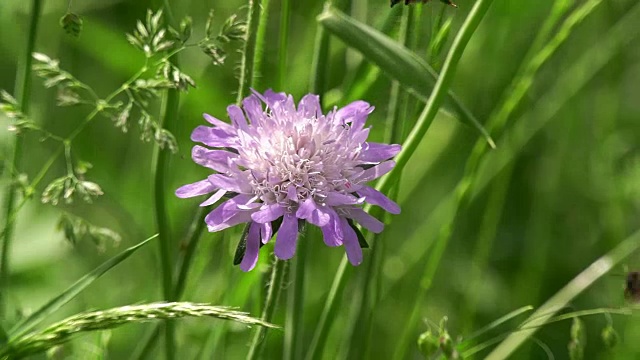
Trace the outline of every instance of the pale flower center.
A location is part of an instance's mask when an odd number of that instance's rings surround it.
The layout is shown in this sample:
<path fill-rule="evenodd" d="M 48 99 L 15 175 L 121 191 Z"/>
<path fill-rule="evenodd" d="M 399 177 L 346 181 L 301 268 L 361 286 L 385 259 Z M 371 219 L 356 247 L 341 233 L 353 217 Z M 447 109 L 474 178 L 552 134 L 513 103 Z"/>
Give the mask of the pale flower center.
<path fill-rule="evenodd" d="M 252 126 L 240 136 L 241 144 L 239 148 L 240 159 L 239 164 L 246 169 L 244 173 L 248 176 L 255 193 L 264 203 L 271 204 L 277 203 L 290 209 L 297 209 L 297 203 L 311 197 L 319 204 L 323 204 L 328 193 L 336 191 L 346 194 L 351 186 L 350 179 L 354 169 L 361 145 L 350 141 L 350 129 L 348 125 L 333 124 L 327 117 L 276 119 L 266 112 L 263 126 Z"/>

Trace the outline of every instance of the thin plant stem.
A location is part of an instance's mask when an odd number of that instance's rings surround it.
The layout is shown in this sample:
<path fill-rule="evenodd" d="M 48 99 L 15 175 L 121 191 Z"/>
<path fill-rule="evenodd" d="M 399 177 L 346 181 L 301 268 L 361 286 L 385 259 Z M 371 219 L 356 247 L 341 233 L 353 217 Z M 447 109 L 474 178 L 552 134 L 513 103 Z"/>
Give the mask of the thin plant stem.
<path fill-rule="evenodd" d="M 172 234 L 169 224 L 168 211 L 166 201 L 166 177 L 168 170 L 169 151 L 161 149 L 159 145 L 155 145 L 152 160 L 152 176 L 154 180 L 153 190 L 154 202 L 154 212 L 158 236 L 158 246 L 161 266 L 162 290 L 164 301 L 176 301 L 176 296 L 173 283 L 173 269 L 174 263 Z M 179 91 L 175 89 L 167 89 L 162 99 L 159 125 L 173 132 L 177 118 L 180 98 Z M 165 343 L 165 359 L 174 360 L 176 355 L 175 334 L 175 321 L 166 319 L 164 323 Z M 163 8 L 171 25 L 175 20 L 168 0 L 163 0 Z M 179 67 L 177 56 L 170 56 L 169 60 L 175 68 Z"/>
<path fill-rule="evenodd" d="M 384 243 L 378 240 L 382 234 L 373 234 L 372 239 L 373 244 L 370 253 L 370 259 L 366 265 L 365 273 L 362 277 L 362 295 L 358 304 L 359 312 L 357 319 L 357 324 L 353 329 L 347 358 L 367 358 L 371 355 L 363 353 L 370 351 L 369 344 L 370 338 L 373 333 L 373 317 L 377 300 L 377 294 L 372 297 L 371 292 L 377 292 L 376 284 L 378 283 L 383 261 Z M 401 90 L 399 81 L 393 81 L 390 91 L 385 133 L 385 143 L 401 143 L 404 121 L 400 120 L 407 111 L 408 103 L 408 94 Z M 412 26 L 414 7 L 404 7 L 401 15 L 398 36 L 398 42 L 406 46 L 409 39 Z M 389 194 L 391 199 L 396 200 L 400 178 Z"/>
<path fill-rule="evenodd" d="M 304 286 L 305 266 L 310 237 L 310 227 L 308 227 L 306 236 L 304 237 L 303 241 L 299 241 L 296 256 L 289 268 L 289 284 L 287 295 L 287 305 L 285 322 L 284 343 L 284 354 L 283 359 L 288 360 L 299 359 L 301 348 L 300 338 L 302 338 L 303 328 L 303 322 Z"/>
<path fill-rule="evenodd" d="M 346 284 L 346 279 L 351 272 L 351 268 L 346 257 L 346 255 L 341 262 L 337 271 L 320 318 L 317 324 L 315 333 L 305 358 L 307 360 L 313 360 L 321 358 L 321 351 L 327 338 L 331 322 L 335 318 L 335 314 L 337 310 L 338 300 L 343 291 Z"/>
<path fill-rule="evenodd" d="M 173 285 L 173 269 L 172 240 L 169 224 L 165 194 L 166 187 L 165 182 L 168 166 L 169 151 L 160 149 L 158 145 L 155 145 L 152 167 L 154 182 L 154 210 L 157 229 L 159 236 L 158 242 L 161 265 L 163 296 L 166 301 L 173 301 L 175 297 Z M 161 115 L 161 125 L 168 129 L 177 116 L 179 101 L 179 94 L 177 90 L 169 89 L 163 99 Z M 166 358 L 170 360 L 175 358 L 175 328 L 173 320 L 165 320 L 165 344 Z M 174 65 L 177 65 L 174 60 Z"/>
<path fill-rule="evenodd" d="M 288 44 L 291 4 L 291 0 L 282 0 L 281 5 L 279 41 L 278 56 L 278 82 L 279 90 L 282 90 L 285 84 L 287 73 L 287 62 Z"/>
<path fill-rule="evenodd" d="M 421 306 L 426 296 L 452 234 L 455 217 L 461 205 L 468 194 L 482 157 L 486 149 L 486 144 L 477 141 L 468 160 L 465 170 L 466 174 L 456 187 L 454 195 L 453 209 L 449 218 L 442 225 L 425 266 L 420 284 L 421 290 L 416 298 L 409 321 L 410 325 L 406 327 L 402 342 L 397 349 L 396 356 L 401 358 L 406 350 L 407 345 L 411 342 L 414 336 L 413 331 L 413 326 L 419 319 Z M 501 129 L 517 104 L 522 98 L 533 82 L 533 76 L 544 62 L 552 55 L 562 42 L 568 38 L 572 28 L 593 10 L 601 0 L 592 0 L 575 11 L 549 43 L 540 50 L 537 55 L 533 57 L 526 67 L 521 81 L 517 83 L 512 94 L 495 116 L 491 116 L 489 122 L 489 128 L 495 130 Z"/>
<path fill-rule="evenodd" d="M 260 9 L 262 1 L 260 0 L 248 0 L 248 4 L 247 27 L 240 70 L 240 79 L 239 88 L 237 96 L 237 103 L 240 103 L 247 92 L 255 75 L 254 70 L 254 65 L 256 50 L 256 44 L 259 21 Z"/>
<path fill-rule="evenodd" d="M 481 272 L 485 266 L 495 238 L 496 230 L 503 208 L 507 190 L 514 166 L 507 166 L 502 172 L 492 190 L 487 207 L 487 216 L 483 217 L 483 222 L 474 253 L 469 283 L 471 288 L 470 294 L 478 293 L 474 287 L 480 285 Z M 516 75 L 511 82 L 509 89 L 517 88 L 519 83 L 523 81 L 526 76 L 529 63 L 544 46 L 556 25 L 570 8 L 572 2 L 568 0 L 555 2 L 549 14 L 524 58 Z M 518 94 L 512 91 L 506 91 L 499 113 L 503 114 L 504 123 L 511 111 L 507 111 L 505 104 L 515 104 L 519 103 Z M 465 328 L 469 330 L 474 325 L 472 316 L 475 300 L 468 298 L 464 309 L 462 318 L 466 321 Z M 500 131 L 503 126 L 492 124 L 493 131 Z M 484 147 L 484 145 L 477 142 L 475 147 Z"/>
<path fill-rule="evenodd" d="M 272 268 L 265 305 L 260 319 L 261 321 L 270 322 L 273 317 L 277 305 L 278 299 L 282 289 L 284 276 L 286 265 L 286 261 L 275 259 L 275 262 Z M 266 328 L 259 327 L 254 334 L 249 351 L 247 356 L 247 360 L 254 360 L 259 358 L 261 354 L 264 345 L 266 333 L 267 333 Z"/>
<path fill-rule="evenodd" d="M 322 26 L 318 25 L 316 28 L 316 32 L 314 46 L 314 51 L 312 56 L 310 86 L 311 92 L 320 96 L 322 105 L 323 96 L 326 89 L 326 84 L 328 75 L 327 72 L 327 61 L 329 53 L 329 45 L 330 43 L 328 35 Z M 325 2 L 324 8 L 330 7 L 332 2 L 330 0 Z"/>
<path fill-rule="evenodd" d="M 526 330 L 519 331 L 510 335 L 502 342 L 488 355 L 486 359 L 493 360 L 506 359 L 521 345 L 528 339 L 543 325 L 552 320 L 555 313 L 566 307 L 569 302 L 585 290 L 591 285 L 632 254 L 640 250 L 640 230 L 638 230 L 620 243 L 606 254 L 594 262 L 579 274 L 547 301 L 526 320 L 522 323 L 526 325 Z"/>
<path fill-rule="evenodd" d="M 4 207 L 4 221 L 0 259 L 0 319 L 5 317 L 6 300 L 5 298 L 10 285 L 9 281 L 10 269 L 9 263 L 10 259 L 11 246 L 15 224 L 13 220 L 13 216 L 17 195 L 17 187 L 12 178 L 6 188 L 6 199 Z M 20 102 L 21 111 L 25 114 L 29 113 L 30 98 L 32 54 L 34 50 L 36 41 L 38 26 L 42 8 L 42 0 L 33 0 L 32 5 L 28 37 L 24 55 L 23 66 L 19 69 L 18 80 L 16 81 L 15 96 Z M 22 154 L 23 140 L 22 136 L 15 136 L 13 150 L 12 148 L 11 163 L 8 168 L 18 169 Z"/>
<path fill-rule="evenodd" d="M 475 3 L 473 7 L 454 40 L 443 65 L 441 73 L 434 87 L 433 91 L 421 116 L 405 142 L 402 150 L 398 157 L 397 162 L 401 167 L 397 170 L 399 174 L 403 167 L 414 152 L 436 115 L 445 97 L 456 72 L 457 66 L 468 43 L 484 16 L 487 12 L 493 0 L 480 0 Z M 413 338 L 413 315 L 406 327 L 403 335 L 400 339 L 399 344 L 395 352 L 395 358 L 401 359 L 405 357 L 406 351 Z M 437 255 L 443 253 L 446 243 L 442 244 L 437 244 L 432 255 Z M 385 187 L 385 181 L 389 182 L 389 177 L 382 179 L 376 188 L 380 189 Z M 432 264 L 427 264 L 427 270 L 431 269 Z M 419 306 L 422 302 L 416 302 Z M 400 165 L 402 160 L 403 165 Z"/>
<path fill-rule="evenodd" d="M 388 191 L 397 181 L 400 174 L 424 137 L 440 107 L 448 91 L 455 74 L 458 63 L 468 42 L 490 6 L 493 0 L 479 0 L 475 4 L 454 40 L 443 66 L 442 71 L 435 85 L 432 93 L 426 105 L 417 122 L 404 143 L 402 150 L 396 158 L 396 166 L 390 174 L 382 178 L 376 185 L 376 189 L 383 192 Z M 334 278 L 334 288 L 339 289 L 343 287 L 346 280 L 345 273 L 347 261 L 344 257 Z M 409 338 L 408 326 L 406 331 L 397 350 L 396 358 L 403 358 Z M 319 324 L 316 330 L 317 338 L 324 341 L 325 336 L 318 335 L 328 332 L 329 322 Z M 334 298 L 328 300 L 323 311 L 323 315 L 332 313 L 335 309 Z M 318 349 L 312 346 L 308 353 L 313 357 Z M 444 249 L 435 248 L 441 251 Z"/>
<path fill-rule="evenodd" d="M 376 187 L 378 190 L 383 192 L 389 190 L 395 183 L 396 178 L 402 171 L 424 137 L 447 94 L 448 90 L 455 75 L 458 63 L 468 42 L 487 11 L 493 0 L 479 0 L 475 4 L 454 40 L 450 50 L 444 63 L 440 74 L 429 99 L 415 126 L 409 134 L 400 153 L 395 157 L 396 165 L 391 173 L 381 179 Z"/>
<path fill-rule="evenodd" d="M 256 32 L 255 51 L 254 49 L 253 68 L 252 75 L 250 81 L 250 87 L 261 91 L 263 86 L 262 83 L 263 74 L 265 73 L 263 68 L 265 47 L 270 4 L 270 0 L 261 0 L 261 5 L 259 9 L 258 26 Z"/>

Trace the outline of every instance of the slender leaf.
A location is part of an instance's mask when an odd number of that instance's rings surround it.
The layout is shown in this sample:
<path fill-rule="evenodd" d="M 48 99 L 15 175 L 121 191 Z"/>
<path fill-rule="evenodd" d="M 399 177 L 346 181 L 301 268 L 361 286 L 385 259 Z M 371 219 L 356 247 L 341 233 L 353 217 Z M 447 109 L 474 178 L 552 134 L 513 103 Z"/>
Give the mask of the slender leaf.
<path fill-rule="evenodd" d="M 630 255 L 640 249 L 640 230 L 638 230 L 606 254 L 594 262 L 555 294 L 525 321 L 526 329 L 512 334 L 503 341 L 493 352 L 488 355 L 487 359 L 494 360 L 507 358 L 521 345 L 531 337 L 539 328 L 553 318 L 556 312 L 564 308 L 572 300 L 613 268 L 618 265 Z"/>
<path fill-rule="evenodd" d="M 159 235 L 156 234 L 136 245 L 127 249 L 114 257 L 108 260 L 80 279 L 59 295 L 51 300 L 28 317 L 14 326 L 9 333 L 10 339 L 19 336 L 32 329 L 41 322 L 48 316 L 60 308 L 71 300 L 101 276 L 127 258 L 140 248 Z"/>
<path fill-rule="evenodd" d="M 517 317 L 523 313 L 530 311 L 534 309 L 534 306 L 528 305 L 517 309 L 497 319 L 466 337 L 465 337 L 464 341 L 467 342 L 472 339 L 481 335 L 491 330 L 513 318 Z"/>
<path fill-rule="evenodd" d="M 438 74 L 424 60 L 401 44 L 377 30 L 352 18 L 332 7 L 327 7 L 323 13 L 317 19 L 327 31 L 339 38 L 348 46 L 358 50 L 370 61 L 376 64 L 388 76 L 397 81 L 409 91 L 423 101 L 427 101 L 434 88 Z M 494 144 L 489 134 L 473 115 L 459 100 L 452 91 L 448 91 L 443 107 L 460 121 L 477 129 L 490 145 Z"/>

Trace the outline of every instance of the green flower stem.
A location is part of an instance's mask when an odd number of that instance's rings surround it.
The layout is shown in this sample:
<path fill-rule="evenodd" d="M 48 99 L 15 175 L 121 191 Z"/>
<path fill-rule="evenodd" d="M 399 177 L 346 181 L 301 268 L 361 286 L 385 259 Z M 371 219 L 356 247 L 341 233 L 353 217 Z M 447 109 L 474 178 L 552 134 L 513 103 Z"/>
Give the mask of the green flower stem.
<path fill-rule="evenodd" d="M 352 267 L 350 266 L 345 255 L 340 264 L 333 282 L 328 296 L 311 343 L 309 346 L 307 354 L 305 358 L 307 360 L 321 359 L 321 352 L 327 337 L 332 320 L 335 318 L 338 304 L 338 297 L 340 297 L 346 284 L 346 280 L 352 271 Z"/>
<path fill-rule="evenodd" d="M 369 253 L 370 258 L 366 265 L 365 274 L 361 278 L 362 295 L 359 299 L 357 325 L 353 326 L 349 351 L 347 358 L 351 359 L 358 358 L 368 358 L 372 355 L 369 353 L 371 336 L 373 332 L 373 317 L 378 298 L 378 287 L 381 276 L 384 253 L 384 242 L 379 241 L 381 234 L 374 234 L 370 237 L 370 241 L 373 245 Z M 393 81 L 390 92 L 388 112 L 386 120 L 385 143 L 401 143 L 403 139 L 403 128 L 406 122 L 399 119 L 409 119 L 406 115 L 408 111 L 408 93 L 402 90 L 398 81 Z M 408 45 L 409 40 L 412 36 L 414 7 L 404 7 L 400 20 L 400 25 L 398 35 L 398 42 L 404 46 Z M 388 194 L 390 199 L 397 200 L 400 178 Z M 377 211 L 380 215 L 372 213 L 374 217 L 386 217 L 382 211 Z"/>
<path fill-rule="evenodd" d="M 300 340 L 304 332 L 303 328 L 304 282 L 306 258 L 311 237 L 310 227 L 307 227 L 304 238 L 298 242 L 298 248 L 296 251 L 296 255 L 289 268 L 289 285 L 287 293 L 287 303 L 285 323 L 284 344 L 284 352 L 283 359 L 288 360 L 299 359 L 302 348 Z"/>
<path fill-rule="evenodd" d="M 165 194 L 166 187 L 165 182 L 168 166 L 169 151 L 160 149 L 157 144 L 154 148 L 154 153 L 152 165 L 152 169 L 154 181 L 154 210 L 157 229 L 159 236 L 158 242 L 161 265 L 163 294 L 164 300 L 172 302 L 175 298 L 175 294 L 173 284 L 173 260 L 171 234 L 167 210 Z M 171 131 L 172 124 L 177 117 L 179 101 L 179 94 L 177 90 L 173 89 L 168 89 L 163 99 L 160 124 L 164 127 Z M 167 320 L 165 323 L 165 346 L 166 358 L 170 360 L 175 358 L 175 327 L 173 321 Z M 175 59 L 172 63 L 177 66 Z"/>
<path fill-rule="evenodd" d="M 8 292 L 10 268 L 9 264 L 12 238 L 15 224 L 13 220 L 16 200 L 17 196 L 17 190 L 15 182 L 11 179 L 6 189 L 6 199 L 4 209 L 4 221 L 1 252 L 0 257 L 0 318 L 5 318 L 6 302 L 5 297 Z M 39 21 L 42 7 L 42 0 L 33 0 L 32 5 L 31 14 L 27 44 L 25 50 L 23 67 L 19 71 L 19 76 L 16 84 L 15 94 L 20 103 L 21 110 L 24 114 L 28 114 L 30 102 L 31 72 L 32 56 L 35 46 Z M 11 164 L 8 168 L 18 169 L 22 154 L 23 140 L 22 136 L 15 136 L 13 150 L 11 157 Z"/>
<path fill-rule="evenodd" d="M 416 124 L 403 144 L 403 148 L 396 158 L 396 165 L 390 174 L 382 178 L 377 185 L 377 190 L 384 192 L 389 190 L 396 182 L 397 178 L 404 168 L 422 140 L 436 115 L 446 96 L 451 83 L 455 75 L 457 66 L 467 44 L 482 19 L 487 11 L 493 0 L 479 0 L 475 4 L 456 37 L 448 54 L 432 93 L 427 103 Z"/>
<path fill-rule="evenodd" d="M 161 149 L 159 145 L 155 145 L 152 161 L 152 174 L 154 181 L 153 189 L 154 199 L 154 212 L 157 230 L 159 235 L 158 244 L 161 265 L 163 297 L 165 301 L 173 301 L 177 299 L 173 283 L 173 269 L 174 263 L 172 234 L 169 226 L 168 211 L 166 201 L 166 186 L 165 182 L 168 169 L 169 151 Z M 171 132 L 174 130 L 178 113 L 180 97 L 178 89 L 168 89 L 162 99 L 159 125 Z M 176 352 L 175 337 L 175 324 L 173 320 L 166 320 L 164 324 L 165 340 L 165 359 L 170 360 L 175 359 Z M 164 0 L 163 7 L 170 23 L 175 22 L 168 0 Z M 174 67 L 179 68 L 177 55 L 168 58 Z"/>
<path fill-rule="evenodd" d="M 276 308 L 277 302 L 283 286 L 283 282 L 286 265 L 286 261 L 276 259 L 272 269 L 270 281 L 268 287 L 268 291 L 264 308 L 260 320 L 266 323 L 270 323 Z M 265 336 L 268 329 L 261 327 L 256 330 L 247 356 L 247 360 L 254 360 L 260 357 L 265 341 Z"/>
<path fill-rule="evenodd" d="M 260 0 L 248 0 L 247 28 L 246 32 L 240 71 L 240 77 L 239 88 L 237 96 L 237 103 L 240 104 L 242 100 L 246 95 L 253 79 L 255 75 L 254 70 L 258 27 L 259 23 L 260 9 L 262 1 Z"/>
<path fill-rule="evenodd" d="M 283 90 L 286 81 L 287 73 L 287 60 L 288 46 L 289 26 L 290 20 L 291 0 L 282 0 L 281 3 L 280 32 L 278 55 L 278 84 L 279 90 Z"/>
<path fill-rule="evenodd" d="M 261 6 L 259 7 L 258 26 L 256 32 L 256 38 L 253 62 L 253 69 L 250 81 L 250 86 L 258 91 L 262 91 L 263 85 L 262 83 L 264 71 L 263 67 L 264 61 L 264 53 L 269 13 L 270 0 L 261 0 Z"/>
<path fill-rule="evenodd" d="M 381 189 L 385 188 L 385 184 L 390 184 L 390 180 L 394 180 L 398 178 L 402 170 L 417 147 L 435 117 L 442 102 L 455 75 L 457 66 L 467 44 L 491 5 L 492 0 L 479 0 L 475 4 L 462 26 L 454 40 L 445 61 L 440 75 L 425 108 L 418 121 L 409 135 L 397 160 L 395 179 L 391 176 L 382 179 L 376 188 Z M 417 314 L 417 310 L 421 306 L 415 306 L 411 318 L 408 323 L 396 349 L 394 358 L 403 359 L 410 343 L 414 341 L 413 324 Z M 427 265 L 426 274 L 434 272 L 447 244 L 446 242 L 438 242 L 432 253 L 432 259 L 437 259 L 434 263 L 430 261 Z M 418 298 L 423 299 L 425 291 L 421 291 Z M 450 227 L 445 227 L 443 231 L 451 231 Z M 428 284 L 420 284 L 423 288 L 428 288 Z M 417 301 L 416 304 L 420 305 L 423 301 Z"/>

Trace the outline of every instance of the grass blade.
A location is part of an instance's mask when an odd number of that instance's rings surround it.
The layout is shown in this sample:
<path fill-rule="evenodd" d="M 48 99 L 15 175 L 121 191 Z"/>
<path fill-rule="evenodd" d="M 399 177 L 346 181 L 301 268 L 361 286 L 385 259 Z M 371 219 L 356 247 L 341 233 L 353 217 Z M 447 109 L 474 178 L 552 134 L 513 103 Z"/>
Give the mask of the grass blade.
<path fill-rule="evenodd" d="M 108 260 L 83 277 L 73 284 L 62 293 L 51 300 L 28 317 L 16 325 L 9 333 L 10 338 L 14 338 L 19 336 L 32 329 L 41 322 L 48 316 L 60 308 L 71 300 L 101 276 L 127 258 L 151 240 L 159 236 L 156 234 L 134 246 L 129 248 L 112 258 Z"/>
<path fill-rule="evenodd" d="M 530 311 L 534 309 L 534 307 L 530 305 L 524 306 L 509 313 L 497 319 L 466 337 L 465 338 L 465 342 L 470 340 L 483 334 L 491 330 L 513 318 L 514 318 L 526 312 Z"/>
<path fill-rule="evenodd" d="M 545 324 L 552 319 L 556 312 L 564 308 L 572 300 L 609 271 L 620 263 L 630 255 L 640 249 L 640 230 L 638 230 L 606 254 L 594 262 L 566 285 L 546 302 L 523 323 L 526 324 L 527 329 L 514 333 L 509 336 L 495 349 L 488 355 L 487 359 L 491 360 L 506 359 L 521 345 L 531 337 L 537 331 L 539 327 Z"/>
<path fill-rule="evenodd" d="M 425 61 L 404 46 L 382 33 L 354 19 L 334 8 L 328 6 L 318 19 L 325 29 L 342 40 L 346 45 L 359 51 L 370 61 L 376 64 L 385 73 L 405 87 L 412 93 L 423 101 L 427 101 L 434 89 L 438 75 Z M 447 91 L 444 107 L 462 122 L 477 129 L 490 145 L 494 144 L 486 130 L 471 113 L 457 98 L 452 92 Z"/>

